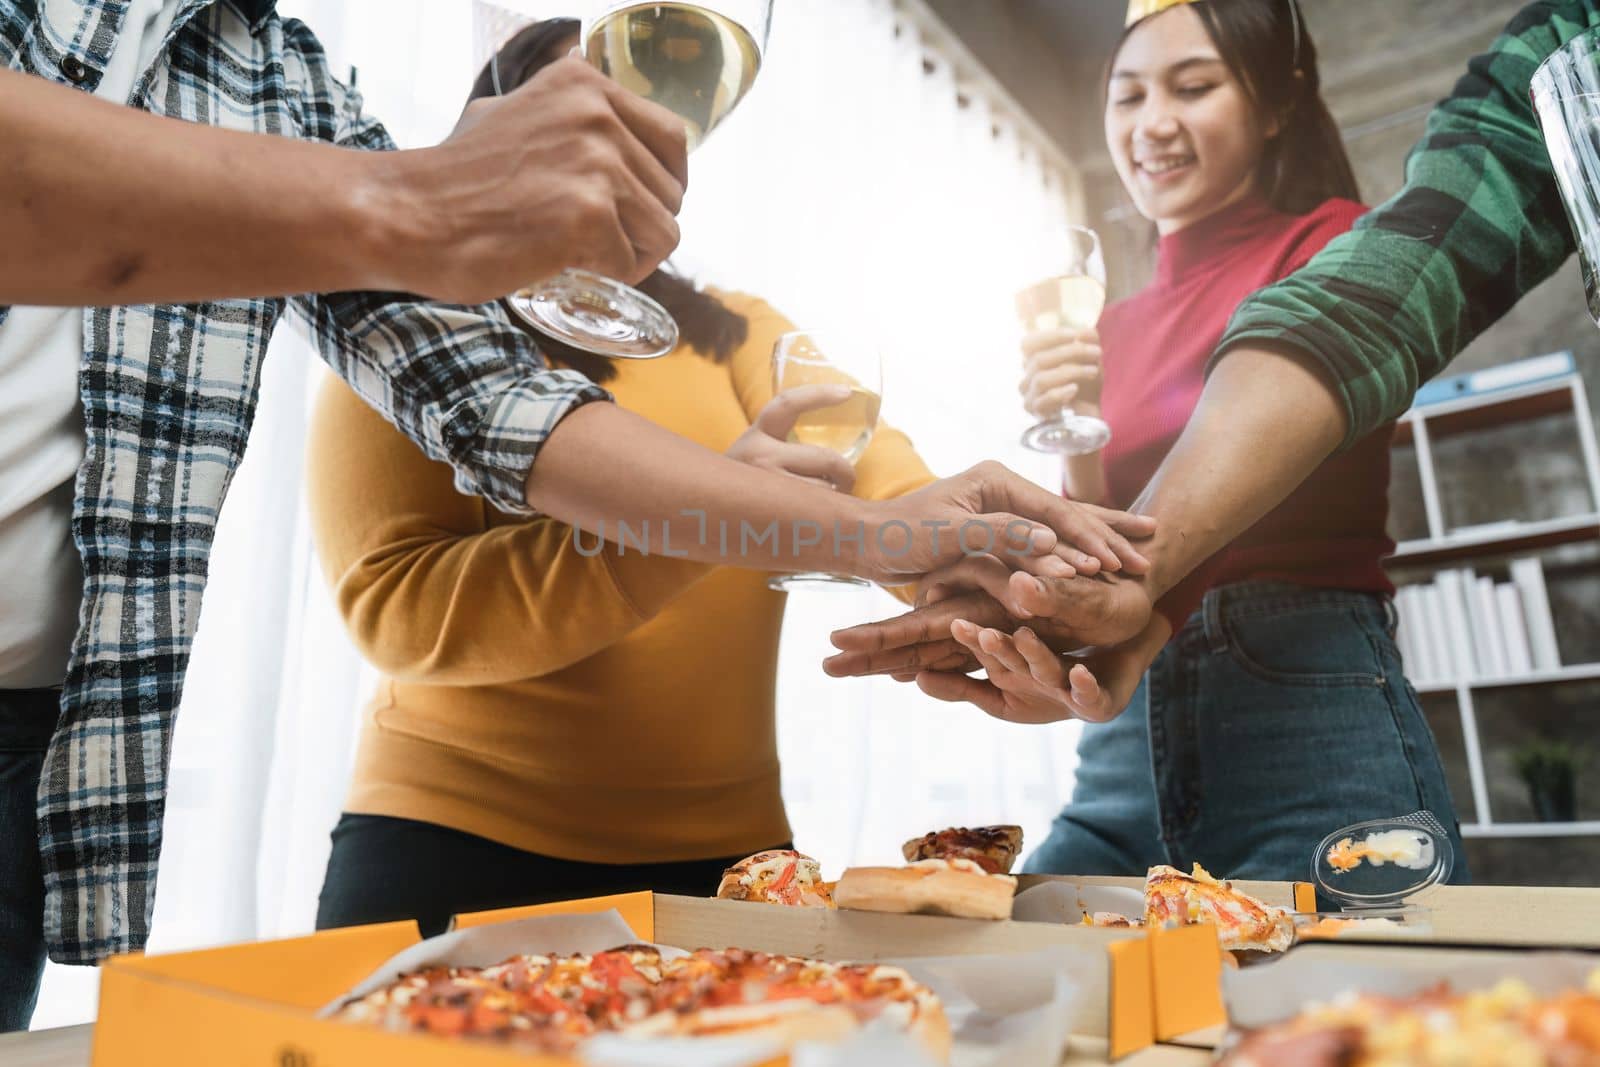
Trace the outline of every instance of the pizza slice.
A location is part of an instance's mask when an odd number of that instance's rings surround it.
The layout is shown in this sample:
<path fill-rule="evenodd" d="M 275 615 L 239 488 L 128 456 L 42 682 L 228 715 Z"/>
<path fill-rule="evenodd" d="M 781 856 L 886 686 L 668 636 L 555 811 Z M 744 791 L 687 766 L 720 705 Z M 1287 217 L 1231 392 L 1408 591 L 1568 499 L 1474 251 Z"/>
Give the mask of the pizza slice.
<path fill-rule="evenodd" d="M 906 842 L 901 850 L 909 863 L 930 859 L 963 859 L 973 861 L 990 874 L 1009 874 L 1021 851 L 1023 840 L 1022 828 L 1013 824 L 971 828 L 961 827 L 935 831 Z"/>
<path fill-rule="evenodd" d="M 822 880 L 818 861 L 793 850 L 769 850 L 752 855 L 726 869 L 715 894 L 717 898 L 761 902 L 790 906 L 830 908 L 834 906 L 832 896 L 833 884 Z"/>
<path fill-rule="evenodd" d="M 1165 865 L 1150 868 L 1147 875 L 1144 924 L 1155 929 L 1173 922 L 1179 925 L 1206 923 L 1216 926 L 1222 947 L 1226 950 L 1277 952 L 1287 950 L 1294 938 L 1293 919 L 1286 909 L 1274 907 L 1234 889 L 1229 882 L 1217 880 L 1196 862 L 1191 875 Z"/>
<path fill-rule="evenodd" d="M 921 859 L 902 867 L 864 867 L 847 869 L 838 882 L 834 895 L 837 906 L 842 909 L 898 913 L 925 913 L 967 918 L 998 920 L 1010 918 L 1017 879 L 1007 874 L 991 874 L 975 861 L 967 858 Z"/>
<path fill-rule="evenodd" d="M 673 961 L 654 1001 L 659 1013 L 632 1032 L 684 1036 L 742 1035 L 768 1038 L 786 1047 L 801 1041 L 835 1042 L 851 1036 L 860 1026 L 879 1020 L 915 1038 L 941 1063 L 948 1061 L 951 1042 L 950 1026 L 938 997 L 903 970 L 886 965 L 837 963 L 730 948 L 719 950 L 702 949 L 683 960 Z"/>

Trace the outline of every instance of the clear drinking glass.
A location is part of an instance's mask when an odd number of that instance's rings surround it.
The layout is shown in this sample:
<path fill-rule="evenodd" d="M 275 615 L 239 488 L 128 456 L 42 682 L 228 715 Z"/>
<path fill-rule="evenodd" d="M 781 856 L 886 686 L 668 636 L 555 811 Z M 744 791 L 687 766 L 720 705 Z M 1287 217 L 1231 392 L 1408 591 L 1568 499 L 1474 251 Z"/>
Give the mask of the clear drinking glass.
<path fill-rule="evenodd" d="M 1094 231 L 1083 227 L 1069 227 L 1060 272 L 1016 293 L 1017 312 L 1025 330 L 1036 331 L 1065 328 L 1088 329 L 1096 326 L 1105 303 L 1106 276 L 1100 241 Z M 1110 427 L 1098 416 L 1068 409 L 1029 428 L 1022 437 L 1023 446 L 1035 451 L 1072 456 L 1097 452 L 1111 440 Z M 1074 402 L 1098 410 L 1100 399 L 1100 380 L 1082 384 Z"/>
<path fill-rule="evenodd" d="M 1595 272 L 1600 263 L 1600 31 L 1591 30 L 1573 39 L 1545 60 L 1532 79 L 1532 96 L 1560 193 L 1575 235 L 1588 308 L 1596 324 L 1600 326 L 1600 279 Z"/>
<path fill-rule="evenodd" d="M 789 441 L 816 445 L 838 453 L 854 466 L 866 450 L 876 429 L 882 399 L 882 360 L 877 346 L 851 336 L 827 331 L 797 331 L 783 334 L 773 346 L 774 394 L 805 386 L 845 384 L 851 388 L 851 396 L 840 404 L 808 410 L 799 416 L 789 436 Z M 819 572 L 801 572 L 774 576 L 768 583 L 774 590 L 789 591 L 800 585 L 816 583 L 826 587 L 869 585 L 862 579 Z M 834 531 L 823 530 L 825 542 L 831 539 Z"/>
<path fill-rule="evenodd" d="M 628 89 L 671 110 L 684 120 L 691 152 L 748 92 L 760 67 L 770 26 L 771 0 L 702 0 L 672 3 L 609 3 L 583 26 L 584 55 L 590 63 Z M 512 294 L 507 302 L 518 315 L 541 331 L 579 349 L 614 358 L 655 358 L 671 352 L 678 342 L 678 326 L 660 304 L 632 287 L 589 271 L 570 269 Z"/>

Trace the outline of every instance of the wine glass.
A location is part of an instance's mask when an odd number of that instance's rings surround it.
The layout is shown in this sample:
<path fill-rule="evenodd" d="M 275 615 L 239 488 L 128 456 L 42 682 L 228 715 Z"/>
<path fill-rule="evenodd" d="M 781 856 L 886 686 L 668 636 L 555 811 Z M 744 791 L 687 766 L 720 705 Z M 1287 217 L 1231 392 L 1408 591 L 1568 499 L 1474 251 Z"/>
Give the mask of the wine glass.
<path fill-rule="evenodd" d="M 1097 324 L 1105 302 L 1105 267 L 1099 239 L 1093 230 L 1077 226 L 1068 228 L 1066 245 L 1059 272 L 1016 293 L 1016 310 L 1025 330 L 1036 331 L 1065 328 L 1090 329 Z M 1034 451 L 1072 456 L 1097 452 L 1111 440 L 1110 427 L 1099 417 L 1100 379 L 1082 382 L 1074 402 L 1088 409 L 1080 412 L 1069 408 L 1030 427 L 1021 438 L 1024 446 Z"/>
<path fill-rule="evenodd" d="M 684 121 L 691 152 L 749 91 L 760 65 L 770 27 L 771 0 L 700 0 L 696 2 L 642 3 L 607 3 L 598 16 L 586 21 L 583 33 L 585 59 L 626 88 L 673 111 Z M 666 355 L 678 345 L 678 326 L 660 304 L 632 287 L 594 272 L 573 268 L 511 294 L 507 301 L 516 314 L 544 333 L 581 350 L 608 357 L 646 359 Z M 497 65 L 492 71 L 499 90 Z"/>
<path fill-rule="evenodd" d="M 774 344 L 773 356 L 774 394 L 806 386 L 843 384 L 850 387 L 850 396 L 839 404 L 802 411 L 789 435 L 789 441 L 819 446 L 838 453 L 853 465 L 864 455 L 877 427 L 882 395 L 881 355 L 875 345 L 847 335 L 826 331 L 796 331 L 783 334 Z M 864 586 L 870 584 L 858 578 L 818 572 L 799 572 L 771 577 L 767 585 L 777 591 L 790 591 L 801 585 L 815 584 L 823 587 Z M 824 539 L 831 537 L 834 531 L 822 531 Z"/>
<path fill-rule="evenodd" d="M 1575 37 L 1545 60 L 1531 80 L 1531 93 L 1556 180 L 1576 241 L 1587 305 L 1592 319 L 1600 326 L 1600 182 L 1600 34 L 1592 30 Z"/>

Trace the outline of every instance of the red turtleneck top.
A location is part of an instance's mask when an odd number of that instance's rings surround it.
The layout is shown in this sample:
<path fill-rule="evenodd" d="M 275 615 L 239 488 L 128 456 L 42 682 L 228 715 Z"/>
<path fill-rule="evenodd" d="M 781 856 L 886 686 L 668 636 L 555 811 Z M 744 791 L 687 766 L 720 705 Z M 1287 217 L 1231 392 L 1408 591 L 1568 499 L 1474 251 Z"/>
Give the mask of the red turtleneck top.
<path fill-rule="evenodd" d="M 1106 308 L 1099 325 L 1104 357 L 1103 413 L 1114 434 L 1103 455 L 1111 503 L 1124 508 L 1134 501 L 1182 432 L 1203 391 L 1205 366 L 1235 309 L 1249 294 L 1296 271 L 1367 210 L 1358 203 L 1334 198 L 1302 217 L 1278 213 L 1262 198 L 1250 198 L 1159 240 L 1156 276 L 1143 290 Z M 1159 608 L 1178 631 L 1209 588 L 1242 581 L 1277 581 L 1317 587 L 1389 593 L 1394 590 L 1380 563 L 1395 547 L 1386 532 L 1391 425 L 1328 460 L 1288 499 L 1168 594 Z"/>

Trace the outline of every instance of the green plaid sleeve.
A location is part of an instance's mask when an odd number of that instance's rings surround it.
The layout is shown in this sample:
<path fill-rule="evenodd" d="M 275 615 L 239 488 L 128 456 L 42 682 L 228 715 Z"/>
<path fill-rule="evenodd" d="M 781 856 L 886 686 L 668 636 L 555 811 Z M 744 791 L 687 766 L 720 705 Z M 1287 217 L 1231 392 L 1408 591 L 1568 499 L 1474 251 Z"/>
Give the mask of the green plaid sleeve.
<path fill-rule="evenodd" d="M 1348 413 L 1347 446 L 1406 411 L 1419 384 L 1436 374 L 1473 339 L 1564 263 L 1576 248 L 1530 100 L 1530 81 L 1541 62 L 1567 41 L 1600 23 L 1597 0 L 1541 0 L 1523 7 L 1486 53 L 1474 58 L 1452 92 L 1430 115 L 1425 135 L 1408 158 L 1405 187 L 1292 276 L 1251 296 L 1235 313 L 1212 361 L 1243 345 L 1286 347 L 1306 352 L 1322 363 L 1336 384 Z"/>

